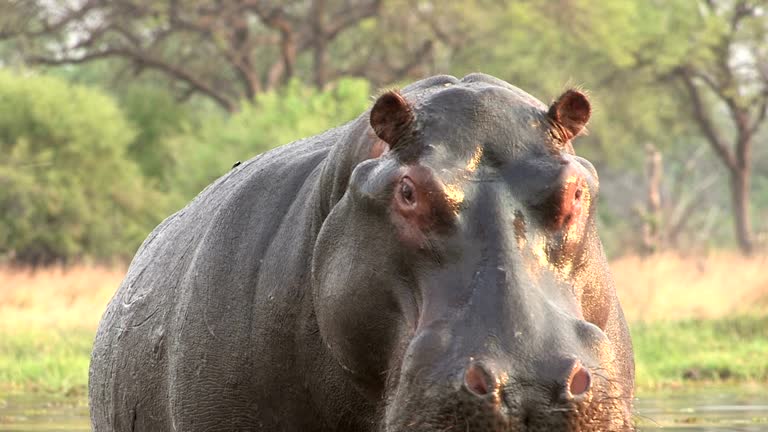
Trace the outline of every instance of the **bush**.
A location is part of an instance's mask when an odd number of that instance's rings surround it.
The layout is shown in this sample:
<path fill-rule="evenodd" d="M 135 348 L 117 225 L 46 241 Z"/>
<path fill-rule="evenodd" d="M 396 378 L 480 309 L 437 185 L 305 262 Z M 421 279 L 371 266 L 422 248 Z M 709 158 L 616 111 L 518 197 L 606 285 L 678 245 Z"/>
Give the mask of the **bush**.
<path fill-rule="evenodd" d="M 175 100 L 169 91 L 144 84 L 134 84 L 120 91 L 116 96 L 119 104 L 126 117 L 136 130 L 136 134 L 128 149 L 128 154 L 139 166 L 144 176 L 159 188 L 166 191 L 172 186 L 167 183 L 169 174 L 168 168 L 173 166 L 173 158 L 172 150 L 168 145 L 168 138 L 183 131 L 183 126 L 194 119 L 194 112 L 190 105 L 183 105 Z"/>
<path fill-rule="evenodd" d="M 300 138 L 307 137 L 339 125 L 354 118 L 367 109 L 370 103 L 370 88 L 368 82 L 360 79 L 343 79 L 327 90 L 319 91 L 295 81 L 279 90 L 259 95 L 253 103 L 244 103 L 240 112 L 230 116 L 219 113 L 198 117 L 207 119 L 201 125 L 187 125 L 186 131 L 170 139 L 175 165 L 172 189 L 181 193 L 185 200 L 191 199 L 204 187 L 230 169 L 234 162 L 248 159 L 255 155 Z"/>
<path fill-rule="evenodd" d="M 84 256 L 103 258 L 131 255 L 151 228 L 167 210 L 163 208 L 164 198 L 147 188 L 136 164 L 125 155 L 135 133 L 114 101 L 99 91 L 81 86 L 71 85 L 60 79 L 30 74 L 13 73 L 0 70 L 0 255 L 1 259 L 36 265 L 57 261 L 64 262 Z"/>

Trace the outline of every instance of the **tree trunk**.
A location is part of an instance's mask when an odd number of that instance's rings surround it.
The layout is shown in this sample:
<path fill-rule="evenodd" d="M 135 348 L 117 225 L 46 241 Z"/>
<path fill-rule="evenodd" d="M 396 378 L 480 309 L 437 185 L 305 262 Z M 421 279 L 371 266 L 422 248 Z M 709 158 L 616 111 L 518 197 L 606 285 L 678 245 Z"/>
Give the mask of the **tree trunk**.
<path fill-rule="evenodd" d="M 282 80 L 282 84 L 287 84 L 294 75 L 294 67 L 297 55 L 297 50 L 295 38 L 294 34 L 285 34 L 282 45 L 284 68 L 284 74 Z"/>
<path fill-rule="evenodd" d="M 323 89 L 327 81 L 327 73 L 326 69 L 327 61 L 327 52 L 326 41 L 319 37 L 315 43 L 314 50 L 314 78 L 315 86 L 319 89 Z"/>
<path fill-rule="evenodd" d="M 662 235 L 663 230 L 662 226 L 661 197 L 662 161 L 662 155 L 653 144 L 649 143 L 646 146 L 646 172 L 647 190 L 646 207 L 643 228 L 643 254 L 647 255 L 659 252 L 662 247 L 663 240 Z"/>
<path fill-rule="evenodd" d="M 314 81 L 316 88 L 321 89 L 324 87 L 327 80 L 327 38 L 325 24 L 325 0 L 315 0 L 313 10 L 314 17 L 312 25 L 313 27 L 313 35 L 314 39 L 313 44 Z"/>
<path fill-rule="evenodd" d="M 749 166 L 742 166 L 730 171 L 732 200 L 734 213 L 736 235 L 741 251 L 746 255 L 752 254 L 754 250 L 754 245 L 751 230 L 750 213 L 749 209 L 750 197 Z"/>
<path fill-rule="evenodd" d="M 750 173 L 752 140 L 755 132 L 762 121 L 766 112 L 764 105 L 755 122 L 750 126 L 749 109 L 740 107 L 735 100 L 727 95 L 727 87 L 715 87 L 713 83 L 709 85 L 721 98 L 728 108 L 737 131 L 736 143 L 732 150 L 728 149 L 727 142 L 720 134 L 705 109 L 703 100 L 696 85 L 694 84 L 692 72 L 688 69 L 682 69 L 680 75 L 691 98 L 694 117 L 697 121 L 716 154 L 728 168 L 730 179 L 730 186 L 732 198 L 735 232 L 739 247 L 744 255 L 751 255 L 754 250 L 754 242 L 752 237 L 749 211 L 750 207 Z"/>

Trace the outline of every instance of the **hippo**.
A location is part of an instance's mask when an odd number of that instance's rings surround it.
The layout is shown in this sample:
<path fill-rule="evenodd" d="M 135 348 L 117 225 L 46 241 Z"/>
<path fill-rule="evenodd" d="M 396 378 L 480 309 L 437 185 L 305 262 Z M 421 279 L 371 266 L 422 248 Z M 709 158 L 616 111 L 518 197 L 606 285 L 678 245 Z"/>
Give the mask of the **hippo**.
<path fill-rule="evenodd" d="M 102 318 L 96 335 L 89 371 L 90 413 L 93 431 L 282 431 L 286 432 L 591 431 L 633 430 L 634 361 L 630 337 L 596 228 L 599 178 L 592 164 L 574 154 L 572 139 L 582 134 L 591 114 L 590 101 L 580 89 L 567 90 L 548 107 L 516 86 L 478 72 L 464 77 L 436 76 L 379 95 L 368 112 L 338 128 L 275 149 L 240 163 L 201 192 L 191 203 L 162 222 L 142 244 Z"/>

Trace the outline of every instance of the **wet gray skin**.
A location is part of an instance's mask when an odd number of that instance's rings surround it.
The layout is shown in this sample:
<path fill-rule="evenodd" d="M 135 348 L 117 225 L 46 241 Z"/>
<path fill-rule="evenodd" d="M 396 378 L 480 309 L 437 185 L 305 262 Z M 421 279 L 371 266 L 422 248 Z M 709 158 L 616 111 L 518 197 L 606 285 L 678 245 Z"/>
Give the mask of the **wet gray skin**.
<path fill-rule="evenodd" d="M 574 155 L 570 141 L 582 131 L 590 115 L 590 104 L 581 92 L 570 90 L 548 107 L 515 87 L 487 75 L 473 74 L 460 80 L 447 76 L 433 77 L 380 96 L 370 112 L 341 127 L 277 149 L 243 163 L 208 187 L 188 206 L 163 222 L 144 242 L 102 320 L 95 343 L 90 372 L 91 421 L 95 431 L 171 430 L 340 431 L 601 431 L 629 429 L 634 372 L 631 342 L 595 227 L 598 177 L 590 163 Z"/>

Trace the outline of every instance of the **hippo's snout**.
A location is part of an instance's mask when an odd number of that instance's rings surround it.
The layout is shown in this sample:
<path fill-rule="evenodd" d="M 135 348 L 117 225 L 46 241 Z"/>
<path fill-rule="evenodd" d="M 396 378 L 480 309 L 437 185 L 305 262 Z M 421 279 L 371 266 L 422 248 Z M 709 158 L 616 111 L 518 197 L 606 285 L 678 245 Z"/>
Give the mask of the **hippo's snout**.
<path fill-rule="evenodd" d="M 445 321 L 415 337 L 405 363 L 400 388 L 392 399 L 391 414 L 386 431 L 391 432 L 416 431 L 420 432 L 443 431 L 499 432 L 516 431 L 585 431 L 632 430 L 628 405 L 609 378 L 612 374 L 604 359 L 611 351 L 606 338 L 600 336 L 601 330 L 595 326 L 567 320 L 575 330 L 572 342 L 557 344 L 551 340 L 527 341 L 523 349 L 492 347 L 492 343 L 450 336 Z"/>
<path fill-rule="evenodd" d="M 595 399 L 591 397 L 593 374 L 579 360 L 563 359 L 560 363 L 568 365 L 567 369 L 560 371 L 559 378 L 551 381 L 525 382 L 503 372 L 494 372 L 493 368 L 480 361 L 472 360 L 464 372 L 463 382 L 454 398 L 457 412 L 464 413 L 465 421 L 473 427 L 468 430 L 488 432 L 519 430 L 533 427 L 548 430 L 557 424 L 552 421 L 558 418 L 563 430 L 568 430 L 568 414 L 586 408 Z"/>
<path fill-rule="evenodd" d="M 484 397 L 496 389 L 499 383 L 498 379 L 492 376 L 481 363 L 472 361 L 467 368 L 464 375 L 464 387 L 472 393 L 480 397 Z"/>
<path fill-rule="evenodd" d="M 489 371 L 481 362 L 471 361 L 464 373 L 463 389 L 483 399 L 495 395 L 501 401 L 505 401 L 505 394 L 508 390 L 507 375 L 499 376 Z M 567 359 L 563 361 L 572 365 L 568 373 L 564 378 L 561 383 L 557 380 L 553 381 L 554 390 L 553 394 L 559 393 L 562 401 L 570 401 L 585 396 L 592 386 L 592 376 L 588 368 L 582 365 L 580 361 Z"/>
<path fill-rule="evenodd" d="M 591 374 L 587 368 L 576 362 L 568 378 L 566 386 L 567 392 L 567 397 L 574 398 L 582 396 L 588 392 L 591 386 Z"/>
<path fill-rule="evenodd" d="M 442 395 L 440 399 L 415 400 L 408 404 L 407 413 L 389 424 L 387 432 L 417 432 L 458 431 L 486 432 L 539 431 L 621 431 L 632 430 L 629 414 L 620 398 L 610 394 L 610 385 L 605 382 L 595 385 L 595 375 L 579 362 L 575 362 L 572 371 L 559 383 L 514 383 L 504 384 L 479 365 L 472 362 L 466 369 L 462 385 L 452 393 Z"/>

